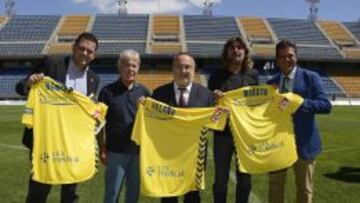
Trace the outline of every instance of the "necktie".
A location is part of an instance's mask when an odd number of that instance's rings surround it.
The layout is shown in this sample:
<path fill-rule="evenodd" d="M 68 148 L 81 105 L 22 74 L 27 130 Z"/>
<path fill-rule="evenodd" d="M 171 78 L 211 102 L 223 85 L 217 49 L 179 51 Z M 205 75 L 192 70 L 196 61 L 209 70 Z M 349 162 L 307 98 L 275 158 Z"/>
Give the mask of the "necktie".
<path fill-rule="evenodd" d="M 289 84 L 290 78 L 286 77 L 283 78 L 282 86 L 280 92 L 281 93 L 285 93 L 289 92 Z"/>
<path fill-rule="evenodd" d="M 179 87 L 178 89 L 180 92 L 179 102 L 178 103 L 180 107 L 184 107 L 188 105 L 187 104 L 184 94 L 186 90 L 186 88 L 181 88 Z"/>

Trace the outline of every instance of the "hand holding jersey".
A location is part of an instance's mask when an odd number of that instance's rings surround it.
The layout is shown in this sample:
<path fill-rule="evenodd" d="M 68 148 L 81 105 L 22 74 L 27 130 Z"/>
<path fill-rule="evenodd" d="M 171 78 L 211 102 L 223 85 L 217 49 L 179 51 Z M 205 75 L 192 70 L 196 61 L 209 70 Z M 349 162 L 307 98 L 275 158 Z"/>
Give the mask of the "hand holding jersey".
<path fill-rule="evenodd" d="M 97 156 L 95 132 L 98 123 L 101 127 L 105 121 L 105 116 L 107 108 L 103 103 L 94 103 L 91 99 L 76 91 L 68 91 L 64 85 L 56 82 L 47 76 L 42 80 L 32 85 L 22 119 L 22 123 L 29 128 L 33 128 L 34 132 L 34 144 L 32 158 L 33 174 L 32 179 L 41 183 L 54 184 L 65 184 L 81 182 L 91 178 L 96 171 L 96 162 Z"/>

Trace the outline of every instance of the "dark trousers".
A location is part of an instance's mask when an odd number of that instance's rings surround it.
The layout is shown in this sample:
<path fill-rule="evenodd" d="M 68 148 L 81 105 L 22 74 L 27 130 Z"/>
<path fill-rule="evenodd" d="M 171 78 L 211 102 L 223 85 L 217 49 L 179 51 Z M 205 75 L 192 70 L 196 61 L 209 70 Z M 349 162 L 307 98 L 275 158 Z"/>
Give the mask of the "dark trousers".
<path fill-rule="evenodd" d="M 200 195 L 199 191 L 193 191 L 186 193 L 184 196 L 184 203 L 200 203 L 201 201 Z M 167 197 L 165 198 L 161 198 L 161 203 L 176 203 L 178 202 L 178 198 L 176 197 Z"/>
<path fill-rule="evenodd" d="M 215 132 L 214 141 L 214 150 L 215 172 L 215 182 L 213 186 L 214 203 L 226 203 L 227 195 L 227 190 L 231 160 L 233 155 L 235 151 L 235 148 L 232 136 L 228 134 L 227 135 L 222 132 Z M 251 189 L 251 174 L 241 173 L 237 168 L 236 173 L 236 203 L 247 203 L 248 201 Z"/>
<path fill-rule="evenodd" d="M 32 180 L 30 177 L 29 184 L 28 193 L 26 199 L 26 203 L 46 203 L 46 200 L 49 193 L 51 189 L 52 185 L 40 183 Z M 76 190 L 77 184 L 66 184 L 61 186 L 61 203 L 74 203 L 78 202 L 78 197 L 76 194 Z"/>

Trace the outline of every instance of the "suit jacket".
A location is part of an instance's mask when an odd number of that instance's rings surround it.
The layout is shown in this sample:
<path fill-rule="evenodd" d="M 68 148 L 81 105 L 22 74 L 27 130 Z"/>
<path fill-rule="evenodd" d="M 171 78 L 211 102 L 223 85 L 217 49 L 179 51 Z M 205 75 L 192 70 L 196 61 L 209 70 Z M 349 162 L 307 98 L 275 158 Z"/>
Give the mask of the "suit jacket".
<path fill-rule="evenodd" d="M 44 75 L 48 76 L 57 81 L 65 84 L 67 70 L 68 70 L 69 61 L 70 57 L 65 57 L 67 58 L 54 56 L 55 57 L 48 57 L 43 60 L 35 69 L 32 73 L 44 73 Z M 95 94 L 98 88 L 99 82 L 99 78 L 95 73 L 95 72 L 90 69 L 89 69 L 87 73 L 87 95 L 94 94 Z M 16 92 L 21 95 L 26 96 L 27 96 L 29 92 L 29 88 L 26 85 L 26 84 L 28 77 L 18 82 L 16 86 Z"/>
<path fill-rule="evenodd" d="M 67 70 L 69 63 L 69 57 L 64 58 L 62 57 L 48 57 L 37 67 L 35 69 L 32 73 L 44 73 L 44 75 L 48 76 L 62 83 L 65 83 Z M 87 95 L 95 94 L 98 88 L 99 82 L 99 77 L 93 71 L 89 69 L 87 75 Z M 25 128 L 23 135 L 22 142 L 27 148 L 32 149 L 33 143 L 33 130 Z M 26 85 L 28 77 L 17 83 L 16 88 L 17 93 L 24 96 L 27 96 L 29 92 L 29 87 Z"/>
<path fill-rule="evenodd" d="M 215 102 L 213 94 L 210 90 L 203 86 L 199 84 L 193 82 L 190 92 L 189 98 L 187 103 L 187 107 L 207 107 L 212 106 L 216 103 Z M 152 98 L 167 104 L 174 107 L 178 107 L 178 105 L 175 97 L 174 86 L 173 82 L 164 85 L 157 88 L 153 91 Z"/>
<path fill-rule="evenodd" d="M 321 152 L 321 142 L 320 135 L 315 119 L 315 114 L 325 114 L 330 113 L 331 109 L 331 104 L 326 95 L 324 89 L 321 78 L 317 73 L 297 67 L 294 79 L 293 91 L 292 92 L 297 94 L 304 98 L 304 102 L 295 113 L 293 116 L 294 130 L 296 139 L 297 151 L 300 158 L 307 160 L 314 159 L 316 155 Z M 267 82 L 270 84 L 279 86 L 280 82 L 280 73 Z"/>

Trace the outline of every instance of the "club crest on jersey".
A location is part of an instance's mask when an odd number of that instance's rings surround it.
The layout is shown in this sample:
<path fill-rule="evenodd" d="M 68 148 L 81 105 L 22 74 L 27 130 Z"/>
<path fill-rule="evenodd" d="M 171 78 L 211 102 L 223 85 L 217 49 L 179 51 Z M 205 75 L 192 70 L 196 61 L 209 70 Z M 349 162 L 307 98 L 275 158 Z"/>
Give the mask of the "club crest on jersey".
<path fill-rule="evenodd" d="M 214 114 L 211 116 L 211 121 L 213 122 L 217 122 L 219 121 L 222 114 L 223 113 L 229 113 L 229 110 L 221 107 L 217 107 L 215 110 Z"/>
<path fill-rule="evenodd" d="M 289 100 L 288 99 L 284 97 L 284 98 L 281 99 L 279 103 L 278 107 L 283 110 L 287 108 L 289 104 Z"/>

